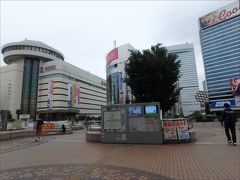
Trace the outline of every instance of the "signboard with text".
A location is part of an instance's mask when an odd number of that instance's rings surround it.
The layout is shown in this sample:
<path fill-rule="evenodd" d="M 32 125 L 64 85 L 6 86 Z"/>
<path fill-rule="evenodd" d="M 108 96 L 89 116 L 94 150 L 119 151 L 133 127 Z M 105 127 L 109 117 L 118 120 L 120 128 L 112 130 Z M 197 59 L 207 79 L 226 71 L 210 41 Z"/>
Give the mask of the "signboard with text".
<path fill-rule="evenodd" d="M 219 100 L 212 100 L 208 101 L 210 102 L 210 107 L 213 108 L 224 108 L 224 103 L 228 103 L 231 107 L 235 107 L 236 105 L 235 99 L 233 98 L 229 99 L 225 99 Z"/>
<path fill-rule="evenodd" d="M 115 48 L 113 49 L 107 54 L 106 59 L 106 63 L 107 65 L 114 60 L 118 58 L 118 48 Z"/>
<path fill-rule="evenodd" d="M 235 104 L 236 106 L 240 106 L 240 77 L 238 77 L 236 78 L 230 79 L 230 85 L 232 92 L 233 97 L 234 95 L 235 100 Z"/>
<path fill-rule="evenodd" d="M 240 5 L 239 0 L 236 1 L 224 7 L 210 13 L 204 16 L 199 18 L 199 24 L 201 29 L 203 29 L 205 28 L 221 22 L 236 16 L 239 15 L 240 15 Z"/>
<path fill-rule="evenodd" d="M 173 120 L 169 120 L 167 121 L 163 121 L 164 137 L 165 140 L 178 140 L 176 139 L 183 140 L 190 139 L 190 136 L 188 130 L 188 125 L 187 120 L 177 120 L 179 121 Z"/>

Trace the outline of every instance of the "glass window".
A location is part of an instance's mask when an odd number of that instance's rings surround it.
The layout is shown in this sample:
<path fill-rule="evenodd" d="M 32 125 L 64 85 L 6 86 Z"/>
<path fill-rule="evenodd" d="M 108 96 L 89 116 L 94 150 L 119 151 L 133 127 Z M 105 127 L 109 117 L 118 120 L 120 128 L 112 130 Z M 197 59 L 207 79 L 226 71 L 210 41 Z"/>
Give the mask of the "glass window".
<path fill-rule="evenodd" d="M 201 38 L 202 42 L 211 41 L 209 40 L 214 40 L 216 38 L 222 39 L 224 37 L 231 36 L 233 34 L 238 34 L 239 32 L 238 30 L 240 26 L 239 25 L 237 26 L 234 27 L 234 26 L 228 29 L 223 30 L 225 31 L 219 32 L 218 33 L 213 35 L 209 35 L 209 36 L 204 38 L 204 37 Z"/>
<path fill-rule="evenodd" d="M 204 63 L 206 64 L 207 63 L 211 63 L 209 62 L 213 63 L 212 62 L 218 63 L 218 62 L 223 60 L 226 61 L 231 58 L 239 57 L 240 52 L 239 54 L 239 52 L 234 53 L 228 54 L 224 56 L 220 56 L 218 55 L 215 57 L 210 57 L 204 56 Z"/>

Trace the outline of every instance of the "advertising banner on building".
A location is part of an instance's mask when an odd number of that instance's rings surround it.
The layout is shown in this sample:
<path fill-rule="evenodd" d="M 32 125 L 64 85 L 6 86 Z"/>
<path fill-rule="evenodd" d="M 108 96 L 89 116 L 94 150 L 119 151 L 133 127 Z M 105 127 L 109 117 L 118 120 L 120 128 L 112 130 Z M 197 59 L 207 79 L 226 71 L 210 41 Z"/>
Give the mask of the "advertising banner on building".
<path fill-rule="evenodd" d="M 210 102 L 210 107 L 213 108 L 224 108 L 224 103 L 226 103 L 230 104 L 231 107 L 235 107 L 236 105 L 235 99 L 233 98 L 229 99 L 225 99 L 219 100 L 212 100 L 208 101 Z"/>
<path fill-rule="evenodd" d="M 53 94 L 53 80 L 52 80 L 48 82 L 48 99 L 47 106 L 48 108 L 52 108 Z"/>
<path fill-rule="evenodd" d="M 240 77 L 235 78 L 231 79 L 230 80 L 230 86 L 232 91 L 232 95 L 235 96 L 240 96 Z"/>
<path fill-rule="evenodd" d="M 240 77 L 238 77 L 236 78 L 230 79 L 230 85 L 232 92 L 233 97 L 234 95 L 235 101 L 236 106 L 240 106 Z"/>
<path fill-rule="evenodd" d="M 72 92 L 71 90 L 72 94 L 71 100 L 72 104 L 71 107 L 75 107 L 76 97 L 75 93 L 76 91 L 76 85 L 74 84 L 72 84 Z"/>
<path fill-rule="evenodd" d="M 76 88 L 75 97 L 76 95 L 75 102 L 75 108 L 78 109 L 79 108 L 80 96 L 80 87 L 78 86 L 74 87 Z"/>
<path fill-rule="evenodd" d="M 107 65 L 114 60 L 118 58 L 118 48 L 115 48 L 113 49 L 107 54 L 106 59 L 106 65 Z"/>
<path fill-rule="evenodd" d="M 199 22 L 201 30 L 202 29 L 208 27 L 226 20 L 236 16 L 239 15 L 240 15 L 240 7 L 239 0 L 236 1 L 224 7 L 210 13 L 204 16 L 199 18 Z"/>
<path fill-rule="evenodd" d="M 68 103 L 68 108 L 71 108 L 72 106 L 72 84 L 70 84 L 72 83 L 68 84 L 68 95 L 67 99 Z"/>
<path fill-rule="evenodd" d="M 68 108 L 74 108 L 78 109 L 79 107 L 80 91 L 80 87 L 75 84 L 68 84 Z"/>

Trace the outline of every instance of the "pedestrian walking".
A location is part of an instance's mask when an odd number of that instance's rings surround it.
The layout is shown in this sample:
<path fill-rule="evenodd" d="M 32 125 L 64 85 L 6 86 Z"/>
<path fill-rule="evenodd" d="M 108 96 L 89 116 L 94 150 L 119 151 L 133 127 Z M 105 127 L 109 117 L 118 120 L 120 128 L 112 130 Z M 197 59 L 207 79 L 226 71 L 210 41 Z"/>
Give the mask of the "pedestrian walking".
<path fill-rule="evenodd" d="M 232 145 L 236 146 L 236 130 L 235 125 L 236 121 L 237 121 L 235 112 L 231 109 L 229 104 L 227 103 L 225 103 L 224 106 L 225 109 L 221 112 L 221 126 L 223 127 L 224 124 L 225 132 L 228 142 L 228 144 L 234 144 Z M 231 132 L 231 137 L 229 131 L 229 129 Z"/>
<path fill-rule="evenodd" d="M 62 124 L 62 133 L 65 134 L 66 132 L 66 125 L 64 124 Z"/>
<path fill-rule="evenodd" d="M 38 118 L 36 125 L 36 136 L 35 140 L 38 141 L 42 138 L 40 138 L 42 134 L 42 125 L 44 124 L 43 120 L 39 119 Z"/>

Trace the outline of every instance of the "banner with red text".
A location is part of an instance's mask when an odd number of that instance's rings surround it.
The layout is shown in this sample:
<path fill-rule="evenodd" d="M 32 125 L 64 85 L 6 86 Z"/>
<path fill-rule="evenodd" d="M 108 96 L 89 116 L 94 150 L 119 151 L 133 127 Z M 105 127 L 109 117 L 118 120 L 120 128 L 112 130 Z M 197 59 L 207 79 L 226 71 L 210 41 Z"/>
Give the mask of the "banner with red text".
<path fill-rule="evenodd" d="M 167 121 L 163 121 L 164 137 L 165 140 L 178 140 L 176 139 L 183 140 L 188 139 L 190 138 L 188 130 L 188 125 L 187 120 L 177 120 L 179 121 L 173 120 L 174 121 L 169 120 Z"/>

